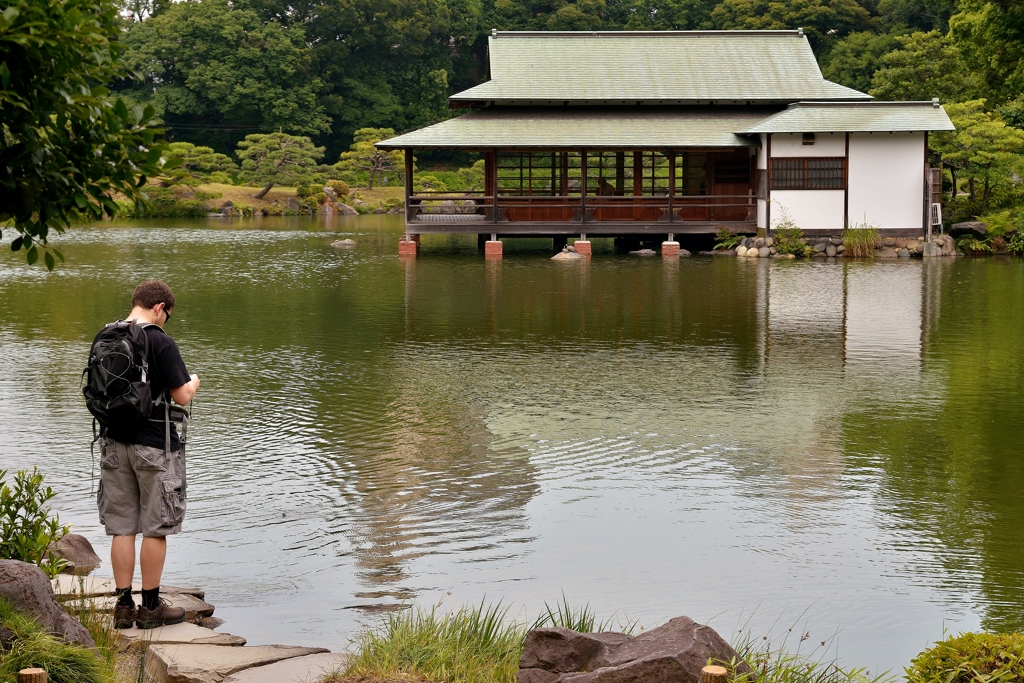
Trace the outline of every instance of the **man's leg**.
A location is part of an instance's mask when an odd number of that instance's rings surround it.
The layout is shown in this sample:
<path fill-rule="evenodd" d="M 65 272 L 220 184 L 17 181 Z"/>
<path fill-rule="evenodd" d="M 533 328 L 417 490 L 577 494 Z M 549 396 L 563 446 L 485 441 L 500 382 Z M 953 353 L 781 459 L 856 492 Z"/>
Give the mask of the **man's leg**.
<path fill-rule="evenodd" d="M 140 559 L 142 578 L 142 590 L 150 590 L 159 588 L 166 555 L 166 537 L 143 537 Z"/>
<path fill-rule="evenodd" d="M 116 535 L 112 537 L 111 548 L 111 560 L 116 586 L 122 588 L 132 586 L 135 566 L 135 536 Z"/>

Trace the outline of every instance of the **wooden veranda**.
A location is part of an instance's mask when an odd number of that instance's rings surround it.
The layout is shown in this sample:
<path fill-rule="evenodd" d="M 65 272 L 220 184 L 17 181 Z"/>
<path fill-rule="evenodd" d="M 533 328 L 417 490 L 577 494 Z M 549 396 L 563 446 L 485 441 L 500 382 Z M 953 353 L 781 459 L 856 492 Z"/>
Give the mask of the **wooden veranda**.
<path fill-rule="evenodd" d="M 677 149 L 593 149 L 537 151 L 512 149 L 475 150 L 484 158 L 484 187 L 455 192 L 420 186 L 413 168 L 413 149 L 406 149 L 406 230 L 409 235 L 425 233 L 467 233 L 533 236 L 550 236 L 587 234 L 611 236 L 712 233 L 724 227 L 736 232 L 755 232 L 757 228 L 757 201 L 760 184 L 754 147 L 716 148 L 693 148 Z"/>

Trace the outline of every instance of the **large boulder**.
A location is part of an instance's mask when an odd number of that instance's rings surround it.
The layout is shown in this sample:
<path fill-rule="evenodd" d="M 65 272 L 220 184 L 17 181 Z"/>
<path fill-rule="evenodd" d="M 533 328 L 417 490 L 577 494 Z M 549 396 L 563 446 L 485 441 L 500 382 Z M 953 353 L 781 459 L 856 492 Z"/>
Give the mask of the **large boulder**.
<path fill-rule="evenodd" d="M 619 633 L 582 634 L 565 628 L 535 629 L 526 636 L 518 677 L 519 683 L 680 683 L 699 683 L 701 669 L 710 661 L 728 662 L 736 658 L 736 651 L 713 629 L 685 617 L 677 617 L 662 626 L 634 637 Z M 741 674 L 750 671 L 744 664 L 736 670 Z"/>
<path fill-rule="evenodd" d="M 338 215 L 349 215 L 347 216 L 359 215 L 357 210 L 351 206 L 347 204 L 338 202 L 336 205 Z"/>
<path fill-rule="evenodd" d="M 101 564 L 101 559 L 94 550 L 91 544 L 85 537 L 78 534 L 68 533 L 59 540 L 51 545 L 49 549 L 57 556 L 63 558 L 67 563 L 62 573 L 84 576 L 89 574 Z"/>
<path fill-rule="evenodd" d="M 987 224 L 979 221 L 967 221 L 953 224 L 950 227 L 949 234 L 954 237 L 958 237 L 965 234 L 974 234 L 983 238 L 987 233 Z"/>
<path fill-rule="evenodd" d="M 86 629 L 76 620 L 64 612 L 56 601 L 51 583 L 45 574 L 35 565 L 15 560 L 0 560 L 0 596 L 8 602 L 15 610 L 31 616 L 52 634 L 68 642 L 95 649 L 95 643 Z"/>

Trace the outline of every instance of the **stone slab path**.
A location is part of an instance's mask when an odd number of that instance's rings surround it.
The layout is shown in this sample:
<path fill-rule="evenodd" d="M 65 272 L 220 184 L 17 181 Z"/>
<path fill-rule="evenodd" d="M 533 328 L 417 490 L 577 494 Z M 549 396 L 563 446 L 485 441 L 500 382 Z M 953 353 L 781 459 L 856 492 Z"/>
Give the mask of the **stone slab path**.
<path fill-rule="evenodd" d="M 321 648 L 296 647 L 273 645 L 246 647 L 230 647 L 202 644 L 157 644 L 149 647 L 146 654 L 145 667 L 146 674 L 153 683 L 221 683 L 227 676 L 240 671 L 302 656 L 328 652 Z"/>
<path fill-rule="evenodd" d="M 121 630 L 117 631 L 122 647 L 137 642 L 153 644 L 205 644 L 237 647 L 244 646 L 246 642 L 245 638 L 225 633 L 221 633 L 190 623 L 183 623 L 147 630 L 142 630 L 135 628 Z"/>
<path fill-rule="evenodd" d="M 245 670 L 231 675 L 224 679 L 223 683 L 314 683 L 327 674 L 344 669 L 349 656 L 341 653 L 322 653 L 303 656 Z"/>
<path fill-rule="evenodd" d="M 161 586 L 161 595 L 174 606 L 185 608 L 187 622 L 150 630 L 128 629 L 118 630 L 119 644 L 124 649 L 139 645 L 145 646 L 145 670 L 147 683 L 315 683 L 326 674 L 344 668 L 349 656 L 319 648 L 277 645 L 247 646 L 244 638 L 197 625 L 201 623 L 220 625 L 222 621 L 212 616 L 215 609 L 212 604 L 205 602 L 205 591 L 200 588 Z M 115 604 L 115 585 L 113 579 L 60 575 L 52 582 L 59 601 L 83 599 L 102 612 L 111 612 Z M 135 583 L 133 593 L 141 592 L 141 585 Z"/>

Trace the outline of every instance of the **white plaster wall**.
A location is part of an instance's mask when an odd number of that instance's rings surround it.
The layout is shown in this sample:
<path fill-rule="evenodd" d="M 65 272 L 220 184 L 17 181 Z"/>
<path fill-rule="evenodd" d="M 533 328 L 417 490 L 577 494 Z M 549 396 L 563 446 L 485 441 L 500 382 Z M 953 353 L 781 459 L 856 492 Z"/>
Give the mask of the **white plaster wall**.
<path fill-rule="evenodd" d="M 760 146 L 757 152 L 757 163 L 756 168 L 760 170 L 767 170 L 768 166 L 767 157 L 767 134 L 759 134 Z M 767 203 L 764 199 L 757 199 L 757 224 L 758 228 L 766 228 Z"/>
<path fill-rule="evenodd" d="M 802 134 L 784 134 L 776 133 L 772 135 L 771 157 L 844 157 L 846 144 L 845 133 L 815 133 L 815 145 L 802 145 Z"/>
<path fill-rule="evenodd" d="M 842 230 L 844 211 L 844 190 L 772 190 L 771 195 L 772 208 L 771 215 L 772 227 L 775 228 L 782 217 L 782 206 L 791 218 L 800 229 L 831 229 Z"/>
<path fill-rule="evenodd" d="M 849 220 L 851 225 L 866 222 L 879 228 L 922 228 L 924 180 L 924 133 L 851 133 L 849 167 Z"/>

